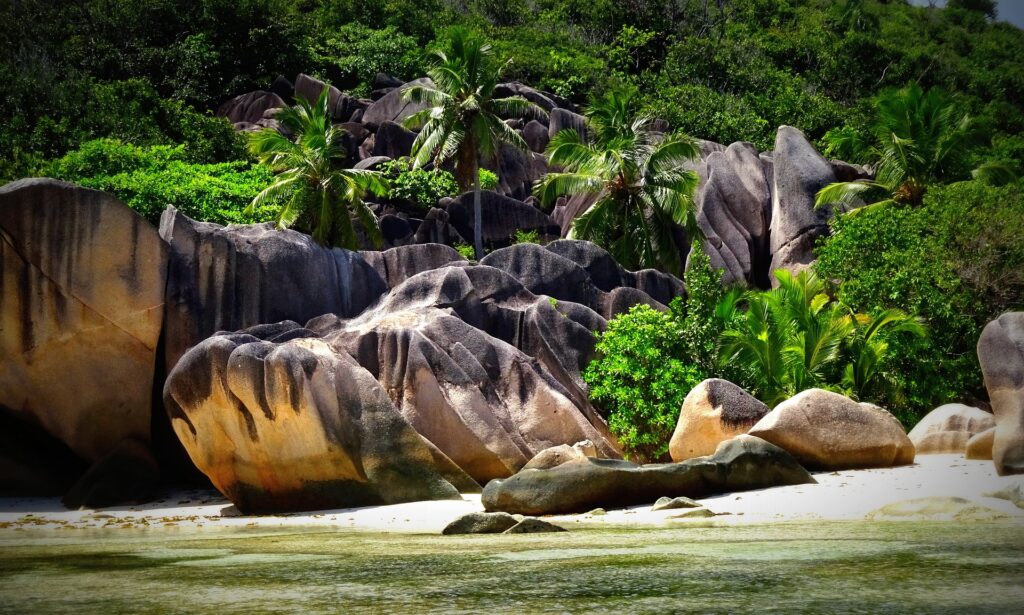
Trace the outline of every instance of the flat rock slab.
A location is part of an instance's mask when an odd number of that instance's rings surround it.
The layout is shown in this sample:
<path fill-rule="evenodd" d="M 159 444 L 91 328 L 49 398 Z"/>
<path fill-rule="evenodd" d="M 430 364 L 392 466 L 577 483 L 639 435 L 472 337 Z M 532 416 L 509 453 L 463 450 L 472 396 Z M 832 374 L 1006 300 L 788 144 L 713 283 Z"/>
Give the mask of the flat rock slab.
<path fill-rule="evenodd" d="M 675 509 L 694 508 L 699 508 L 703 506 L 700 503 L 690 498 L 684 497 L 677 497 L 673 498 L 665 497 L 660 497 L 652 507 L 652 511 Z"/>
<path fill-rule="evenodd" d="M 531 518 L 527 518 L 505 531 L 504 534 L 521 534 L 544 533 L 567 532 L 565 528 L 539 519 Z"/>
<path fill-rule="evenodd" d="M 597 507 L 622 507 L 650 502 L 661 495 L 699 497 L 719 493 L 816 482 L 803 467 L 785 451 L 758 438 L 743 435 L 723 443 L 713 456 L 696 458 L 677 464 L 654 464 L 639 466 L 630 462 L 607 459 L 579 459 L 548 469 L 522 471 L 505 480 L 491 480 L 484 489 L 482 501 L 486 510 L 535 515 L 584 512 Z"/>
<path fill-rule="evenodd" d="M 448 524 L 442 531 L 443 535 L 487 534 L 502 533 L 517 525 L 520 521 L 515 517 L 507 513 L 499 512 L 490 513 L 476 512 L 462 516 Z"/>

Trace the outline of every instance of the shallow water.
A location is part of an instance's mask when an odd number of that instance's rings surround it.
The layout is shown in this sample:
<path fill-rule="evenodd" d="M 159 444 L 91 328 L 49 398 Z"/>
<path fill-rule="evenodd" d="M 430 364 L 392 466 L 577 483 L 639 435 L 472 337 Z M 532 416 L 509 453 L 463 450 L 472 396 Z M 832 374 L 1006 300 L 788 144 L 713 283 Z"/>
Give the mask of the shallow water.
<path fill-rule="evenodd" d="M 1018 613 L 1024 611 L 1024 527 L 997 523 L 827 523 L 754 526 L 691 526 L 675 529 L 605 529 L 541 535 L 452 537 L 313 530 L 109 530 L 95 531 L 7 532 L 0 535 L 0 613 L 97 613 L 428 612 L 518 612 L 881 613 Z"/>

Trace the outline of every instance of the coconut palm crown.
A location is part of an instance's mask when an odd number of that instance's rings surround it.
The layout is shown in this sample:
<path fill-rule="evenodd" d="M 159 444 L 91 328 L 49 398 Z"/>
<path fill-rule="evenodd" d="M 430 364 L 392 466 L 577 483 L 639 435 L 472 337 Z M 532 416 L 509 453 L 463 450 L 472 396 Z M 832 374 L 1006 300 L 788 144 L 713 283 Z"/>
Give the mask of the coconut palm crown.
<path fill-rule="evenodd" d="M 547 149 L 550 165 L 562 171 L 548 173 L 535 187 L 535 194 L 543 205 L 551 206 L 561 196 L 578 195 L 591 201 L 590 205 L 573 223 L 569 237 L 593 241 L 608 250 L 621 265 L 632 269 L 651 267 L 675 273 L 681 273 L 683 260 L 673 234 L 675 224 L 685 226 L 691 240 L 700 236 L 696 223 L 693 196 L 698 183 L 698 176 L 685 165 L 700 153 L 693 139 L 679 134 L 666 135 L 655 129 L 654 118 L 633 112 L 636 89 L 618 88 L 593 101 L 587 109 L 585 130 L 563 129 L 553 137 Z"/>
<path fill-rule="evenodd" d="M 407 128 L 420 129 L 411 150 L 414 167 L 421 167 L 430 163 L 436 167 L 453 158 L 455 162 L 455 176 L 461 191 L 474 190 L 474 243 L 477 259 L 483 256 L 479 171 L 479 160 L 492 160 L 498 156 L 503 143 L 525 152 L 530 150 L 523 137 L 503 121 L 503 117 L 542 117 L 546 115 L 543 109 L 521 97 L 494 98 L 494 93 L 504 71 L 511 61 L 497 62 L 491 45 L 465 28 L 453 28 L 448 32 L 447 46 L 430 51 L 428 74 L 432 84 L 410 85 L 404 91 L 404 97 L 412 102 L 426 104 L 426 108 L 405 119 L 403 123 Z"/>
<path fill-rule="evenodd" d="M 875 178 L 829 184 L 817 193 L 816 206 L 834 204 L 875 207 L 897 203 L 916 206 L 921 204 L 929 184 L 957 179 L 964 152 L 977 141 L 978 133 L 970 116 L 960 111 L 955 99 L 939 87 L 925 91 L 915 83 L 902 89 L 886 91 L 878 99 L 876 116 L 867 137 L 849 127 L 832 131 L 825 135 L 826 154 L 875 167 Z M 1009 166 L 998 163 L 986 163 L 975 169 L 971 175 L 995 183 L 1001 183 L 1012 179 Z"/>
<path fill-rule="evenodd" d="M 249 139 L 249 149 L 261 163 L 269 167 L 277 174 L 273 183 L 254 197 L 246 211 L 251 211 L 267 202 L 284 201 L 277 219 L 278 228 L 298 227 L 311 233 L 316 241 L 325 245 L 357 250 L 360 246 L 352 218 L 358 219 L 370 240 L 379 248 L 382 242 L 378 219 L 363 200 L 368 194 L 385 195 L 388 191 L 387 181 L 376 171 L 340 168 L 346 156 L 342 141 L 343 129 L 333 126 L 328 108 L 328 91 L 326 87 L 314 103 L 298 96 L 295 107 L 281 109 L 274 117 L 283 128 L 283 132 L 269 128 L 254 132 Z"/>

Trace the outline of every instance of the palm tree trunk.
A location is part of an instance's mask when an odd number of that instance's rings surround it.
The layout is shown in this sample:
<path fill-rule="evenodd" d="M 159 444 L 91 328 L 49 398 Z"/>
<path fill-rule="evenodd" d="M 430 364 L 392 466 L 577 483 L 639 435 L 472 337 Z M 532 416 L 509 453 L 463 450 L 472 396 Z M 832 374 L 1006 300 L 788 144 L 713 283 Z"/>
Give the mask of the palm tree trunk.
<path fill-rule="evenodd" d="M 476 259 L 479 260 L 484 257 L 484 249 L 482 239 L 482 218 L 481 195 L 481 190 L 479 178 L 479 173 L 478 171 L 474 173 L 474 242 Z"/>

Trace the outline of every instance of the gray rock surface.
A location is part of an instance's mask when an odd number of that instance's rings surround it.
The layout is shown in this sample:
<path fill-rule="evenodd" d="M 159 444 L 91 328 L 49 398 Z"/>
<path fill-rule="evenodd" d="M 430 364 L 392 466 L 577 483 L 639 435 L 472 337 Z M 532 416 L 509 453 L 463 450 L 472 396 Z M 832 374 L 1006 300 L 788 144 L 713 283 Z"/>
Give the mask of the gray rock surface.
<path fill-rule="evenodd" d="M 558 227 L 549 216 L 538 209 L 513 198 L 490 191 L 483 191 L 481 195 L 482 233 L 484 245 L 492 249 L 498 247 L 508 246 L 517 230 L 538 232 L 541 238 L 557 238 L 559 234 Z M 448 208 L 449 222 L 463 238 L 472 238 L 475 217 L 472 192 L 466 192 L 458 197 Z"/>
<path fill-rule="evenodd" d="M 813 260 L 813 249 L 816 239 L 828 233 L 827 223 L 832 214 L 831 207 L 816 209 L 814 203 L 817 192 L 827 185 L 837 180 L 831 164 L 819 154 L 798 129 L 782 125 L 778 130 L 773 155 L 773 174 L 771 227 L 769 235 L 772 258 L 770 270 L 786 269 L 794 273 L 807 267 Z"/>
<path fill-rule="evenodd" d="M 550 469 L 522 471 L 507 479 L 490 481 L 484 488 L 482 500 L 486 510 L 535 515 L 585 512 L 596 507 L 622 507 L 654 501 L 661 496 L 705 497 L 711 494 L 816 482 L 793 457 L 780 448 L 752 436 L 740 436 L 722 444 L 713 456 L 697 458 L 680 463 L 638 466 L 626 461 L 606 459 L 580 459 Z"/>
<path fill-rule="evenodd" d="M 370 105 L 363 113 L 360 121 L 371 130 L 375 130 L 385 122 L 389 121 L 401 124 L 403 120 L 417 112 L 426 108 L 426 104 L 410 102 L 404 99 L 404 91 L 407 86 L 416 85 L 433 86 L 433 82 L 427 78 L 421 78 L 408 83 L 389 92 L 384 96 Z"/>
<path fill-rule="evenodd" d="M 534 518 L 526 518 L 504 532 L 506 534 L 522 534 L 549 533 L 566 532 L 567 530 L 562 527 L 549 522 Z"/>
<path fill-rule="evenodd" d="M 1007 312 L 987 324 L 983 330 L 977 345 L 977 352 L 995 418 L 995 431 L 992 451 L 994 463 L 1000 475 L 1015 474 L 1024 474 L 1024 312 Z"/>
<path fill-rule="evenodd" d="M 920 420 L 907 435 L 914 444 L 917 454 L 964 454 L 968 441 L 975 435 L 996 426 L 993 415 L 978 408 L 959 404 L 946 404 L 933 410 Z"/>
<path fill-rule="evenodd" d="M 339 249 L 327 249 L 315 243 L 308 235 L 288 230 L 278 230 L 271 224 L 222 227 L 216 224 L 193 221 L 171 207 L 161 216 L 160 235 L 170 247 L 170 263 L 166 289 L 166 312 L 164 332 L 166 367 L 170 369 L 187 349 L 218 331 L 233 331 L 261 324 L 289 320 L 301 322 L 326 313 L 353 316 L 361 312 L 385 292 L 387 286 L 374 269 L 357 253 Z"/>
<path fill-rule="evenodd" d="M 225 118 L 233 124 L 243 122 L 255 124 L 264 118 L 266 111 L 283 108 L 288 105 L 282 98 L 273 92 L 258 90 L 234 97 L 220 105 L 216 112 L 216 116 Z"/>

